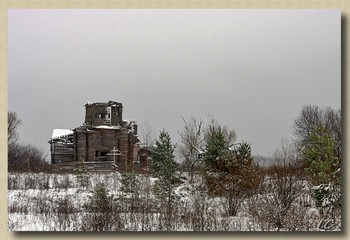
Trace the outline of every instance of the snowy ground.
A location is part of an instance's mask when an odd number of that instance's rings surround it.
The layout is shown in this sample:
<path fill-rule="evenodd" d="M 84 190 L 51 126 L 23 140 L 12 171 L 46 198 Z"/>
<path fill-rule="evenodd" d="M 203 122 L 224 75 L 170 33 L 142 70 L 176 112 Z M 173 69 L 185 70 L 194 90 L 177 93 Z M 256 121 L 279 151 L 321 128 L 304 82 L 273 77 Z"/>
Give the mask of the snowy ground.
<path fill-rule="evenodd" d="M 83 205 L 88 203 L 93 191 L 98 184 L 103 183 L 111 195 L 120 196 L 120 174 L 116 172 L 109 174 L 92 174 L 85 185 L 80 182 L 76 175 L 72 174 L 17 173 L 9 173 L 8 180 L 8 228 L 12 231 L 88 231 L 92 229 L 86 227 L 90 220 L 92 224 L 104 220 L 100 215 L 97 221 L 96 215 L 84 211 Z M 227 216 L 225 208 L 225 198 L 211 198 L 202 192 L 197 190 L 201 183 L 193 184 L 185 181 L 174 192 L 180 198 L 172 216 L 172 222 L 171 231 L 255 231 L 277 230 L 264 223 L 256 220 L 247 209 L 251 200 L 246 198 L 236 216 Z M 165 231 L 164 222 L 167 217 L 157 207 L 156 199 L 151 192 L 146 193 L 147 184 L 153 184 L 155 179 L 142 176 L 142 184 L 142 207 L 132 212 L 119 211 L 113 214 L 113 219 L 106 230 L 131 231 Z M 319 216 L 318 210 L 313 206 L 308 206 L 307 212 L 310 225 L 306 230 L 323 230 L 318 228 Z"/>

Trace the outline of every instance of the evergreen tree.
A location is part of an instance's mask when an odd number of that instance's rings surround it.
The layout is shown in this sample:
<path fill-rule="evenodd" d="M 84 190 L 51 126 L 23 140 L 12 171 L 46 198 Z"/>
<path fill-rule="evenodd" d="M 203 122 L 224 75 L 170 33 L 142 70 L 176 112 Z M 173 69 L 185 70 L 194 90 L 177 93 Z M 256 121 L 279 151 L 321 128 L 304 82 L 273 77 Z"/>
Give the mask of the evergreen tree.
<path fill-rule="evenodd" d="M 226 197 L 228 209 L 227 213 L 231 216 L 236 215 L 239 207 L 244 198 L 252 194 L 256 188 L 259 180 L 257 167 L 253 163 L 253 159 L 251 155 L 251 145 L 245 142 L 243 142 L 230 149 L 217 149 L 219 150 L 212 149 L 212 152 L 222 152 L 218 155 L 214 155 L 216 160 L 208 167 L 207 165 L 206 171 L 204 175 L 208 186 L 209 192 L 213 195 Z M 220 145 L 215 145 L 220 148 Z"/>
<path fill-rule="evenodd" d="M 90 177 L 91 175 L 89 172 L 87 167 L 84 161 L 84 159 L 81 159 L 81 160 L 77 166 L 73 169 L 73 171 L 76 175 L 77 180 L 80 184 L 81 187 L 85 188 L 88 186 Z"/>
<path fill-rule="evenodd" d="M 335 215 L 340 211 L 341 203 L 341 160 L 338 156 L 337 144 L 336 140 L 332 137 L 332 133 L 322 123 L 311 131 L 308 141 L 302 149 L 302 156 L 306 166 L 306 170 L 310 175 L 315 186 L 313 188 L 317 206 L 325 214 Z"/>
<path fill-rule="evenodd" d="M 332 137 L 331 132 L 322 124 L 312 129 L 311 133 L 307 142 L 302 149 L 302 156 L 306 165 L 306 170 L 311 176 L 315 184 L 327 184 L 331 182 L 336 184 L 340 184 L 340 160 L 337 155 L 336 142 Z"/>
<path fill-rule="evenodd" d="M 164 130 L 160 132 L 159 138 L 156 142 L 155 146 L 151 147 L 151 172 L 152 176 L 156 177 L 170 183 L 174 183 L 176 180 L 177 163 L 175 161 L 174 151 L 175 147 L 172 145 L 170 135 Z"/>
<path fill-rule="evenodd" d="M 217 160 L 221 157 L 219 156 L 227 155 L 229 151 L 230 147 L 234 146 L 234 142 L 236 139 L 236 135 L 234 130 L 230 130 L 225 126 L 223 127 L 217 123 L 213 118 L 209 123 L 205 133 L 205 153 L 203 161 L 204 167 L 208 170 L 217 168 Z"/>
<path fill-rule="evenodd" d="M 171 225 L 171 216 L 173 212 L 177 198 L 174 192 L 178 179 L 177 172 L 177 163 L 175 162 L 174 149 L 175 147 L 172 145 L 170 135 L 164 130 L 160 132 L 159 138 L 156 142 L 155 146 L 151 147 L 151 156 L 152 160 L 151 165 L 151 172 L 152 176 L 159 178 L 155 183 L 153 190 L 155 194 L 160 201 L 163 209 L 165 208 L 166 220 L 166 229 L 170 231 Z"/>
<path fill-rule="evenodd" d="M 126 170 L 121 175 L 120 181 L 121 185 L 120 189 L 121 193 L 122 194 L 118 197 L 123 203 L 125 210 L 132 212 L 132 213 L 136 211 L 140 201 L 140 182 L 137 176 L 137 174 L 132 166 L 126 165 Z"/>
<path fill-rule="evenodd" d="M 87 223 L 84 230 L 91 231 L 103 231 L 110 230 L 111 226 L 113 223 L 113 196 L 110 195 L 106 187 L 102 184 L 98 184 L 92 192 L 92 196 L 89 196 L 89 203 L 84 204 L 83 208 L 89 213 L 85 217 L 84 221 Z"/>

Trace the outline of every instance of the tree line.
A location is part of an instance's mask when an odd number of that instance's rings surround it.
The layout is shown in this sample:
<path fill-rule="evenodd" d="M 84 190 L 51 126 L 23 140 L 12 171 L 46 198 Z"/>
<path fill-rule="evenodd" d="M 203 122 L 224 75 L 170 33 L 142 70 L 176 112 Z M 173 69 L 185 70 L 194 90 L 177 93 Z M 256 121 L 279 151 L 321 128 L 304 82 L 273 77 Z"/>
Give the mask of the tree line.
<path fill-rule="evenodd" d="M 181 140 L 178 146 L 172 143 L 169 133 L 163 129 L 155 140 L 152 136 L 150 126 L 141 130 L 141 135 L 146 136 L 145 140 L 150 149 L 151 165 L 149 175 L 156 179 L 152 187 L 152 192 L 158 200 L 156 209 L 161 209 L 164 219 L 164 229 L 168 230 L 172 229 L 174 213 L 179 205 L 179 197 L 174 190 L 184 181 L 182 172 L 188 173 L 188 183 L 196 188 L 201 198 L 223 198 L 227 216 L 236 216 L 241 208 L 245 208 L 252 217 L 262 224 L 277 229 L 297 230 L 307 225 L 306 212 L 311 203 L 303 198 L 303 193 L 311 194 L 321 215 L 322 226 L 340 224 L 341 214 L 341 112 L 328 107 L 321 107 L 313 105 L 308 105 L 303 107 L 293 124 L 293 133 L 294 139 L 282 141 L 273 154 L 274 161 L 271 166 L 263 167 L 253 159 L 251 144 L 245 141 L 236 142 L 236 132 L 227 126 L 222 126 L 212 117 L 206 122 L 193 117 L 189 120 L 183 119 L 184 124 L 183 128 L 179 133 Z M 18 143 L 17 127 L 22 123 L 15 113 L 9 112 L 8 128 L 9 164 L 9 171 L 41 171 L 48 167 L 43 154 L 37 147 Z M 138 176 L 130 165 L 121 177 L 122 190 L 130 204 L 129 209 L 137 209 L 137 202 L 141 202 L 139 188 Z M 176 149 L 180 154 L 181 162 L 176 161 L 175 154 Z M 104 197 L 107 193 L 100 186 L 98 197 L 102 192 Z"/>

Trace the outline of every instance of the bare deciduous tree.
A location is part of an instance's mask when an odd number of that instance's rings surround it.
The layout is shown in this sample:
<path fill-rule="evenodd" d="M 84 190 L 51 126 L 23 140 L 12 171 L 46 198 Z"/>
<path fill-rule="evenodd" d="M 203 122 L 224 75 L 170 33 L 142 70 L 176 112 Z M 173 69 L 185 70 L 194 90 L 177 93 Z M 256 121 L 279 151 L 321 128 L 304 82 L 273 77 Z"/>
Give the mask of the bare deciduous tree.
<path fill-rule="evenodd" d="M 151 125 L 148 121 L 144 121 L 139 127 L 141 140 L 143 144 L 147 147 L 150 147 L 154 145 L 156 137 L 155 134 L 154 130 L 153 130 Z"/>
<path fill-rule="evenodd" d="M 288 166 L 289 164 L 296 165 L 300 162 L 298 158 L 298 153 L 296 144 L 293 143 L 286 138 L 282 138 L 280 142 L 280 144 L 273 152 L 273 165 L 280 166 Z"/>
<path fill-rule="evenodd" d="M 18 126 L 20 126 L 22 122 L 17 116 L 18 115 L 14 112 L 10 112 L 12 111 L 8 112 L 8 145 L 10 146 L 17 142 L 18 138 L 17 130 Z"/>
<path fill-rule="evenodd" d="M 260 223 L 268 228 L 274 227 L 278 230 L 284 229 L 293 230 L 308 230 L 306 221 L 308 221 L 306 212 L 307 208 L 299 204 L 300 199 L 309 194 L 310 188 L 304 178 L 305 177 L 303 169 L 300 166 L 293 149 L 293 145 L 286 140 L 282 140 L 280 147 L 275 150 L 274 155 L 274 164 L 265 171 L 264 182 L 262 182 L 259 188 L 259 195 L 255 195 L 254 203 L 250 206 L 249 211 Z"/>
<path fill-rule="evenodd" d="M 332 136 L 337 143 L 337 147 L 338 155 L 341 156 L 341 110 L 335 110 L 330 107 L 324 107 L 322 108 L 316 105 L 308 105 L 303 107 L 297 119 L 295 119 L 293 126 L 294 135 L 296 136 L 297 143 L 301 146 L 305 145 L 309 140 L 312 130 L 322 125 L 328 130 L 332 132 Z"/>
<path fill-rule="evenodd" d="M 19 144 L 17 143 L 12 145 L 9 149 L 8 158 L 8 171 L 30 172 L 34 172 L 47 171 L 49 170 L 48 164 L 45 160 L 46 156 L 43 151 L 39 148 L 30 144 Z"/>
<path fill-rule="evenodd" d="M 203 136 L 204 130 L 203 125 L 203 121 L 200 119 L 198 120 L 193 117 L 187 122 L 182 116 L 184 123 L 184 127 L 183 131 L 180 131 L 179 134 L 181 138 L 181 144 L 179 148 L 180 154 L 184 160 L 183 164 L 188 170 L 190 174 L 190 182 L 192 182 L 194 169 L 196 163 L 200 157 L 201 149 L 204 140 Z"/>
<path fill-rule="evenodd" d="M 18 143 L 18 136 L 17 129 L 22 122 L 18 117 L 15 112 L 8 112 L 8 171 L 40 171 L 47 170 L 47 164 L 45 160 L 45 156 L 44 152 L 40 149 L 30 144 L 22 144 Z"/>

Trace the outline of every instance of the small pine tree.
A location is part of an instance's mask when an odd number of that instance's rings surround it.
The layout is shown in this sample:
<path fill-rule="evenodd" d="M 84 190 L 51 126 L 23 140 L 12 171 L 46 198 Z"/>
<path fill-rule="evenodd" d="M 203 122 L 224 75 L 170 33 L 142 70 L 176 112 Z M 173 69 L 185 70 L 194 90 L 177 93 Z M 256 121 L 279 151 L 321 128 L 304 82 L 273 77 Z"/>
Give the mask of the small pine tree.
<path fill-rule="evenodd" d="M 302 150 L 302 156 L 306 165 L 306 170 L 310 175 L 314 184 L 314 196 L 316 200 L 316 204 L 323 214 L 330 215 L 334 215 L 340 211 L 341 205 L 341 168 L 340 166 L 341 162 L 338 156 L 338 153 L 336 141 L 329 130 L 322 124 L 321 124 L 312 130 L 308 140 Z"/>
<path fill-rule="evenodd" d="M 306 170 L 311 176 L 315 184 L 327 184 L 329 183 L 340 184 L 340 159 L 337 157 L 336 142 L 333 138 L 330 131 L 321 124 L 313 129 L 307 142 L 302 150 L 302 155 L 306 165 Z"/>
<path fill-rule="evenodd" d="M 151 165 L 151 174 L 159 179 L 155 184 L 153 188 L 154 193 L 161 202 L 162 206 L 166 208 L 166 227 L 169 231 L 171 227 L 171 215 L 177 198 L 174 192 L 175 187 L 179 178 L 177 175 L 177 163 L 175 162 L 174 149 L 175 147 L 172 145 L 170 135 L 164 130 L 160 132 L 159 138 L 156 142 L 155 146 L 151 150 L 151 156 L 152 160 Z"/>
<path fill-rule="evenodd" d="M 208 170 L 217 168 L 217 160 L 221 157 L 219 156 L 227 155 L 231 146 L 234 142 L 236 138 L 236 134 L 234 130 L 229 130 L 227 126 L 222 126 L 212 119 L 207 128 L 205 132 L 205 153 L 203 161 L 205 169 Z"/>
<path fill-rule="evenodd" d="M 106 187 L 102 184 L 98 184 L 92 192 L 92 196 L 89 196 L 89 202 L 82 207 L 87 211 L 85 222 L 87 223 L 86 230 L 99 231 L 103 231 L 110 230 L 113 216 L 113 209 L 114 201 L 113 196 L 110 195 Z"/>
<path fill-rule="evenodd" d="M 177 179 L 176 173 L 177 169 L 177 164 L 175 161 L 174 151 L 175 147 L 172 145 L 170 135 L 164 130 L 160 132 L 159 138 L 156 142 L 155 146 L 151 147 L 151 172 L 152 176 L 157 177 L 167 182 L 172 183 L 176 181 Z"/>
<path fill-rule="evenodd" d="M 250 195 L 257 187 L 259 179 L 257 172 L 258 170 L 253 163 L 253 159 L 251 155 L 251 148 L 250 144 L 243 142 L 234 148 L 229 148 L 225 141 L 223 134 L 218 134 L 210 139 L 207 144 L 205 159 L 205 170 L 204 174 L 210 195 L 223 196 L 227 199 L 228 210 L 227 213 L 231 216 L 237 214 L 238 208 L 244 198 Z"/>
<path fill-rule="evenodd" d="M 222 196 L 226 198 L 228 216 L 236 215 L 239 205 L 243 201 L 243 197 L 247 195 L 254 186 L 256 176 L 251 154 L 251 149 L 250 144 L 243 142 L 233 149 L 233 147 L 236 136 L 235 131 L 229 129 L 225 126 L 223 127 L 214 120 L 212 120 L 209 125 L 206 131 L 205 142 L 205 153 L 203 161 L 204 167 L 204 176 L 207 186 L 209 194 L 216 196 Z"/>
<path fill-rule="evenodd" d="M 84 159 L 82 159 L 80 163 L 73 169 L 73 171 L 76 175 L 77 180 L 79 183 L 81 187 L 86 188 L 88 185 L 90 176 L 91 176 L 84 161 Z"/>
<path fill-rule="evenodd" d="M 126 171 L 121 174 L 121 176 L 120 180 L 121 186 L 120 188 L 121 194 L 118 198 L 124 203 L 124 208 L 126 208 L 126 210 L 134 213 L 140 200 L 140 182 L 138 178 L 136 173 L 133 168 L 127 165 L 126 167 Z"/>

